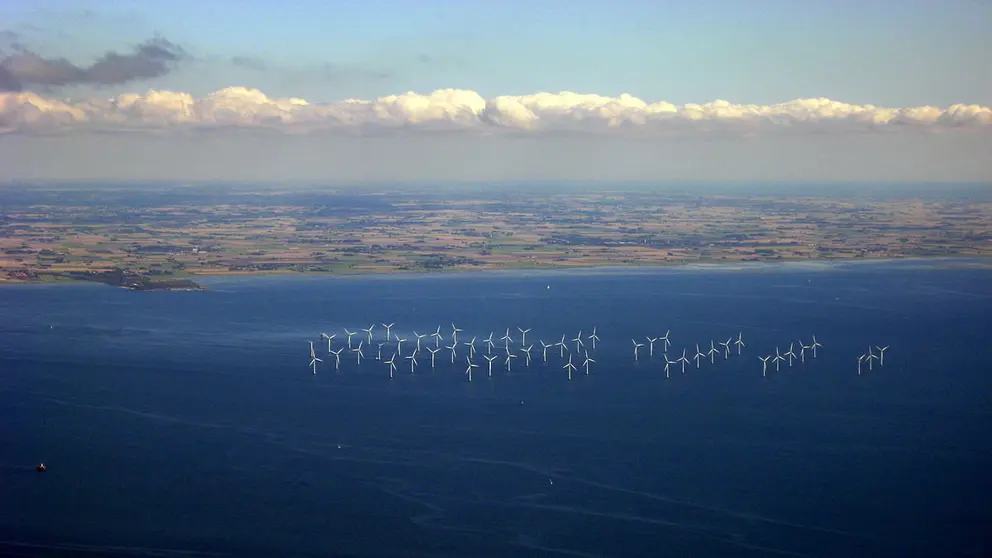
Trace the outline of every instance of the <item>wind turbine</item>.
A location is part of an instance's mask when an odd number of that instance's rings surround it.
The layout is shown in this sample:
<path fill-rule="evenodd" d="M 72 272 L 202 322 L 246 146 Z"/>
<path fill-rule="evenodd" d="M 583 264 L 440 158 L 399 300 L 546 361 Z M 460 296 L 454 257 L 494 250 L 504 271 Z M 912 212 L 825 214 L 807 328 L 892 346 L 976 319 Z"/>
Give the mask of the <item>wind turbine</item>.
<path fill-rule="evenodd" d="M 458 328 L 452 323 L 451 325 L 452 329 L 452 341 L 453 343 L 457 343 L 457 333 L 463 331 L 462 329 Z"/>
<path fill-rule="evenodd" d="M 326 339 L 327 343 L 327 351 L 329 352 L 331 351 L 332 339 L 334 339 L 336 335 L 337 334 L 331 334 L 329 335 L 325 333 L 321 333 L 321 337 L 322 339 Z"/>
<path fill-rule="evenodd" d="M 653 348 L 654 344 L 659 338 L 646 337 L 647 340 L 649 344 L 649 357 L 653 357 Z"/>
<path fill-rule="evenodd" d="M 563 368 L 567 369 L 568 373 L 568 380 L 572 380 L 572 371 L 576 370 L 576 366 L 572 362 L 572 357 L 570 353 L 568 361 L 563 367 Z"/>
<path fill-rule="evenodd" d="M 386 341 L 388 342 L 390 339 L 391 328 L 396 324 L 394 323 L 387 324 L 383 323 L 381 324 L 386 330 Z"/>
<path fill-rule="evenodd" d="M 555 345 L 551 344 L 547 344 L 542 341 L 544 340 L 539 340 L 540 343 L 542 347 L 542 358 L 544 362 L 547 362 L 547 349 Z"/>
<path fill-rule="evenodd" d="M 465 372 L 468 378 L 468 381 L 471 382 L 472 380 L 472 369 L 474 368 L 478 368 L 478 365 L 474 364 L 469 357 L 467 357 L 467 361 L 468 365 Z"/>
<path fill-rule="evenodd" d="M 596 361 L 595 360 L 590 358 L 587 351 L 586 353 L 585 351 L 585 359 L 583 363 L 583 365 L 585 369 L 585 374 L 589 376 L 590 365 L 591 363 L 595 363 Z"/>
<path fill-rule="evenodd" d="M 770 354 L 769 356 L 763 357 L 758 357 L 759 360 L 763 362 L 762 375 L 764 377 L 766 377 L 767 369 L 767 362 L 772 358 L 773 358 Z"/>
<path fill-rule="evenodd" d="M 869 364 L 869 371 L 873 371 L 873 366 L 872 364 L 874 359 L 880 358 L 876 355 L 872 353 L 872 349 L 870 345 L 866 356 L 868 364 Z"/>
<path fill-rule="evenodd" d="M 670 379 L 670 365 L 679 363 L 678 359 L 674 361 L 669 360 L 667 356 L 667 351 L 664 355 L 665 361 L 665 365 L 664 370 L 666 375 L 666 379 Z"/>
<path fill-rule="evenodd" d="M 470 341 L 462 343 L 465 345 L 469 347 L 469 358 L 473 358 L 475 354 L 475 349 L 474 345 L 476 340 L 476 336 L 473 336 Z"/>
<path fill-rule="evenodd" d="M 512 339 L 509 334 L 509 328 L 506 328 L 506 332 L 505 332 L 504 336 L 501 337 L 500 340 L 505 342 L 505 348 L 508 350 L 509 343 L 513 340 Z"/>
<path fill-rule="evenodd" d="M 397 347 L 397 353 L 402 356 L 402 343 L 408 341 L 406 340 L 408 339 L 399 337 L 399 335 L 394 336 L 396 337 Z"/>
<path fill-rule="evenodd" d="M 812 335 L 812 343 L 811 347 L 813 352 L 813 355 L 814 359 L 817 358 L 817 354 L 816 349 L 819 347 L 823 347 L 823 345 L 818 343 L 816 339 L 815 335 Z"/>
<path fill-rule="evenodd" d="M 433 337 L 435 341 L 435 348 L 440 348 L 440 343 L 442 336 L 440 333 L 440 329 L 441 327 L 442 326 L 438 325 L 436 331 L 430 335 Z"/>
<path fill-rule="evenodd" d="M 521 346 L 526 345 L 526 334 L 531 330 L 530 328 L 524 329 L 517 326 L 517 329 L 521 332 L 522 336 L 521 341 Z"/>
<path fill-rule="evenodd" d="M 388 360 L 383 362 L 388 365 L 389 377 L 391 380 L 394 376 L 394 372 L 396 371 L 396 367 L 394 361 L 397 355 L 394 351 L 393 356 Z"/>
<path fill-rule="evenodd" d="M 310 353 L 311 357 L 310 366 L 313 370 L 313 375 L 317 374 L 316 373 L 316 362 L 324 362 L 316 356 L 314 349 L 314 344 L 311 340 L 310 345 Z"/>
<path fill-rule="evenodd" d="M 711 364 L 715 364 L 715 355 L 719 353 L 719 351 L 715 348 L 713 339 L 712 341 L 711 339 L 711 346 L 708 352 L 708 356 L 709 355 L 711 360 Z"/>
<path fill-rule="evenodd" d="M 335 351 L 331 351 L 329 352 L 335 356 L 335 370 L 339 370 L 340 368 L 340 355 L 344 348 L 340 348 Z"/>
<path fill-rule="evenodd" d="M 861 375 L 862 371 L 862 363 L 865 359 L 865 355 L 864 354 L 857 356 L 858 375 Z"/>
<path fill-rule="evenodd" d="M 884 366 L 884 353 L 889 347 L 890 346 L 881 347 L 877 346 L 875 347 L 879 352 L 879 356 L 880 366 Z"/>
<path fill-rule="evenodd" d="M 532 344 L 524 348 L 519 349 L 526 354 L 526 366 L 529 367 L 531 362 L 531 351 L 533 347 L 533 342 Z"/>
<path fill-rule="evenodd" d="M 366 332 L 368 341 L 371 345 L 372 341 L 372 331 L 374 327 L 375 324 L 371 324 L 369 328 L 362 328 L 361 327 L 362 331 Z"/>
<path fill-rule="evenodd" d="M 416 341 L 416 350 L 420 351 L 421 347 L 421 339 L 428 336 L 425 334 L 418 334 L 414 329 L 413 334 L 415 335 Z"/>
<path fill-rule="evenodd" d="M 417 350 L 413 350 L 415 351 L 408 356 L 404 358 L 410 360 L 410 370 L 411 374 L 414 374 L 415 368 L 418 364 L 416 358 Z"/>
<path fill-rule="evenodd" d="M 361 340 L 357 348 L 351 350 L 356 353 L 357 357 L 357 364 L 361 364 L 362 359 L 364 356 L 362 349 L 365 340 Z"/>
<path fill-rule="evenodd" d="M 808 350 L 812 349 L 812 345 L 808 346 L 804 345 L 801 340 L 799 341 L 800 347 L 799 359 L 804 363 L 805 361 L 805 354 L 806 350 Z"/>
<path fill-rule="evenodd" d="M 789 351 L 783 355 L 788 357 L 789 368 L 793 366 L 793 359 L 797 357 L 794 352 L 794 343 L 790 341 Z"/>
<path fill-rule="evenodd" d="M 685 372 L 685 366 L 689 363 L 689 359 L 686 358 L 686 349 L 683 348 L 682 352 L 682 356 L 677 361 L 682 363 L 682 374 L 686 373 Z"/>
<path fill-rule="evenodd" d="M 382 347 L 386 344 L 383 342 L 381 342 L 377 344 L 377 357 L 376 359 L 381 361 L 381 351 Z"/>
<path fill-rule="evenodd" d="M 564 358 L 564 352 L 566 348 L 565 337 L 565 335 L 563 334 L 560 341 L 555 344 L 560 347 L 560 358 Z"/>
<path fill-rule="evenodd" d="M 729 339 L 725 342 L 719 342 L 720 345 L 724 347 L 724 354 L 725 360 L 729 360 L 730 346 L 731 342 L 732 344 L 732 338 L 727 338 Z"/>
<path fill-rule="evenodd" d="M 347 336 L 347 342 L 349 351 L 351 348 L 352 350 L 352 337 L 358 332 L 352 332 L 347 329 L 347 328 L 343 328 Z"/>
<path fill-rule="evenodd" d="M 495 355 L 484 355 L 484 357 L 488 362 L 488 373 L 489 377 L 492 377 L 492 365 L 493 361 L 498 357 Z"/>
<path fill-rule="evenodd" d="M 638 361 L 638 354 L 639 348 L 643 346 L 644 345 L 639 343 L 635 340 L 637 339 L 632 339 L 633 349 L 633 353 L 635 361 L 635 362 Z"/>
<path fill-rule="evenodd" d="M 440 351 L 440 349 L 436 348 L 427 347 L 427 349 L 431 354 L 431 365 L 432 369 L 435 368 L 435 357 L 436 353 Z"/>
<path fill-rule="evenodd" d="M 696 368 L 699 369 L 700 367 L 700 359 L 705 357 L 706 355 L 700 351 L 700 349 L 698 343 L 696 345 L 696 353 L 693 358 L 696 362 Z"/>
<path fill-rule="evenodd" d="M 457 346 L 454 340 L 450 346 L 445 346 L 445 348 L 449 349 L 451 352 L 451 363 L 454 364 L 456 356 L 456 348 Z"/>
<path fill-rule="evenodd" d="M 487 346 L 487 354 L 491 354 L 492 350 L 495 346 L 493 342 L 493 337 L 494 333 L 491 331 L 489 335 L 486 339 L 483 340 L 484 342 Z"/>
<path fill-rule="evenodd" d="M 600 339 L 596 333 L 597 329 L 594 325 L 592 332 L 588 337 L 588 338 L 592 343 L 592 349 L 595 350 L 596 348 L 596 343 L 601 340 Z"/>
<path fill-rule="evenodd" d="M 737 346 L 738 351 L 738 355 L 742 354 L 741 353 L 741 349 L 745 346 L 746 346 L 742 339 L 742 332 L 739 332 L 738 338 L 737 339 L 734 344 Z"/>
<path fill-rule="evenodd" d="M 780 372 L 780 367 L 779 363 L 785 360 L 785 358 L 784 357 L 780 355 L 778 346 L 775 350 L 776 354 L 774 360 L 776 368 L 776 372 Z"/>
<path fill-rule="evenodd" d="M 669 328 L 664 336 L 660 336 L 659 339 L 660 340 L 664 341 L 664 349 L 667 354 L 667 349 L 671 347 L 671 344 L 669 340 L 670 333 L 670 329 Z"/>
<path fill-rule="evenodd" d="M 511 369 L 511 359 L 516 358 L 517 358 L 517 355 L 508 352 L 505 361 L 505 363 L 507 371 L 507 373 L 509 373 Z"/>
<path fill-rule="evenodd" d="M 582 340 L 582 331 L 580 330 L 577 335 L 576 338 L 572 339 L 571 341 L 576 343 L 576 352 L 578 353 L 581 347 L 585 346 Z"/>

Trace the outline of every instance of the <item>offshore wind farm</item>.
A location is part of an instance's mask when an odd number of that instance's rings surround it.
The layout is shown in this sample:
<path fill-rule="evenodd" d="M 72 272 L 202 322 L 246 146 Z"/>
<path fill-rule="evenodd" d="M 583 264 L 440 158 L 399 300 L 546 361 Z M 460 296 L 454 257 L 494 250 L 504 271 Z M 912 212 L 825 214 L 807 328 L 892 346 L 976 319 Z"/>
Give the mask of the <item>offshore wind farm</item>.
<path fill-rule="evenodd" d="M 987 542 L 986 471 L 992 462 L 983 440 L 992 422 L 986 403 L 992 384 L 980 345 L 992 303 L 988 268 L 963 260 L 691 267 L 339 277 L 312 276 L 214 277 L 204 292 L 134 292 L 91 284 L 10 286 L 0 289 L 0 400 L 12 422 L 3 430 L 5 490 L 19 508 L 0 514 L 0 552 L 32 550 L 134 554 L 149 546 L 168 552 L 254 553 L 381 555 L 399 541 L 414 555 L 483 554 L 654 556 L 660 547 L 725 556 L 935 555 L 981 556 Z M 81 503 L 113 533 L 68 511 Z M 251 486 L 230 501 L 230 484 Z M 348 512 L 322 514 L 327 501 Z M 48 466 L 43 476 L 30 469 L 40 460 Z M 41 304 L 57 311 L 34 313 Z"/>

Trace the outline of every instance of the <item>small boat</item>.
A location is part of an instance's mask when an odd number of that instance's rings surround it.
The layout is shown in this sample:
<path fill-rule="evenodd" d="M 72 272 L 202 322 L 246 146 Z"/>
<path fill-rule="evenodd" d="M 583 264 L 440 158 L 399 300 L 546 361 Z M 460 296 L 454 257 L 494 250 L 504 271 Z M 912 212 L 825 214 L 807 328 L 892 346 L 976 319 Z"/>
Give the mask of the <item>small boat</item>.
<path fill-rule="evenodd" d="M 36 467 L 36 471 L 39 472 L 46 472 L 47 468 L 45 464 L 43 463 L 39 463 Z"/>

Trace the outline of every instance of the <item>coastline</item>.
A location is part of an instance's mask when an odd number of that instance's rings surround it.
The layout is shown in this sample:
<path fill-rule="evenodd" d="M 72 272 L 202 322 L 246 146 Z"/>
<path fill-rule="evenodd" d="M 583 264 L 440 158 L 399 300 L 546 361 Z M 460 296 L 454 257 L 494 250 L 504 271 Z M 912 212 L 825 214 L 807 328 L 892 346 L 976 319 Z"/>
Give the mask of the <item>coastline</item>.
<path fill-rule="evenodd" d="M 50 275 L 38 280 L 0 279 L 0 287 L 7 285 L 62 285 L 92 283 L 138 291 L 200 291 L 207 290 L 205 286 L 195 283 L 198 278 L 208 280 L 216 278 L 285 277 L 295 276 L 306 277 L 400 277 L 456 275 L 472 273 L 527 272 L 607 271 L 612 270 L 623 271 L 667 269 L 679 269 L 746 270 L 772 266 L 850 264 L 882 264 L 899 262 L 988 269 L 992 269 L 992 257 L 980 255 L 961 256 L 858 258 L 786 258 L 755 261 L 751 260 L 709 260 L 670 262 L 655 262 L 614 264 L 522 265 L 459 267 L 436 269 L 395 269 L 380 271 L 358 268 L 333 271 L 299 271 L 283 269 L 277 270 L 190 273 L 169 278 L 173 281 L 188 281 L 197 286 L 138 288 L 133 288 L 123 285 L 113 285 L 90 279 L 75 277 Z"/>

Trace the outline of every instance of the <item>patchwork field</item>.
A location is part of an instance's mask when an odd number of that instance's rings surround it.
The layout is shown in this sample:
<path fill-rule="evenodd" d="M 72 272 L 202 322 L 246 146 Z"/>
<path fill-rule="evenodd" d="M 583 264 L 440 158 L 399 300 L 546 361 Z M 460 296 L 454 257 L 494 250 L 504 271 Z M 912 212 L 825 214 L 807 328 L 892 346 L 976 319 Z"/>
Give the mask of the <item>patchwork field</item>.
<path fill-rule="evenodd" d="M 688 263 L 809 259 L 932 257 L 984 257 L 992 254 L 992 203 L 965 198 L 943 200 L 885 197 L 847 200 L 836 197 L 706 194 L 661 190 L 601 190 L 581 192 L 516 188 L 415 189 L 327 189 L 287 190 L 200 186 L 137 188 L 4 186 L 0 218 L 0 281 L 17 282 L 77 278 L 79 273 L 117 269 L 150 278 L 177 278 L 208 274 L 309 273 L 385 273 L 418 271 L 630 265 L 671 265 Z"/>

